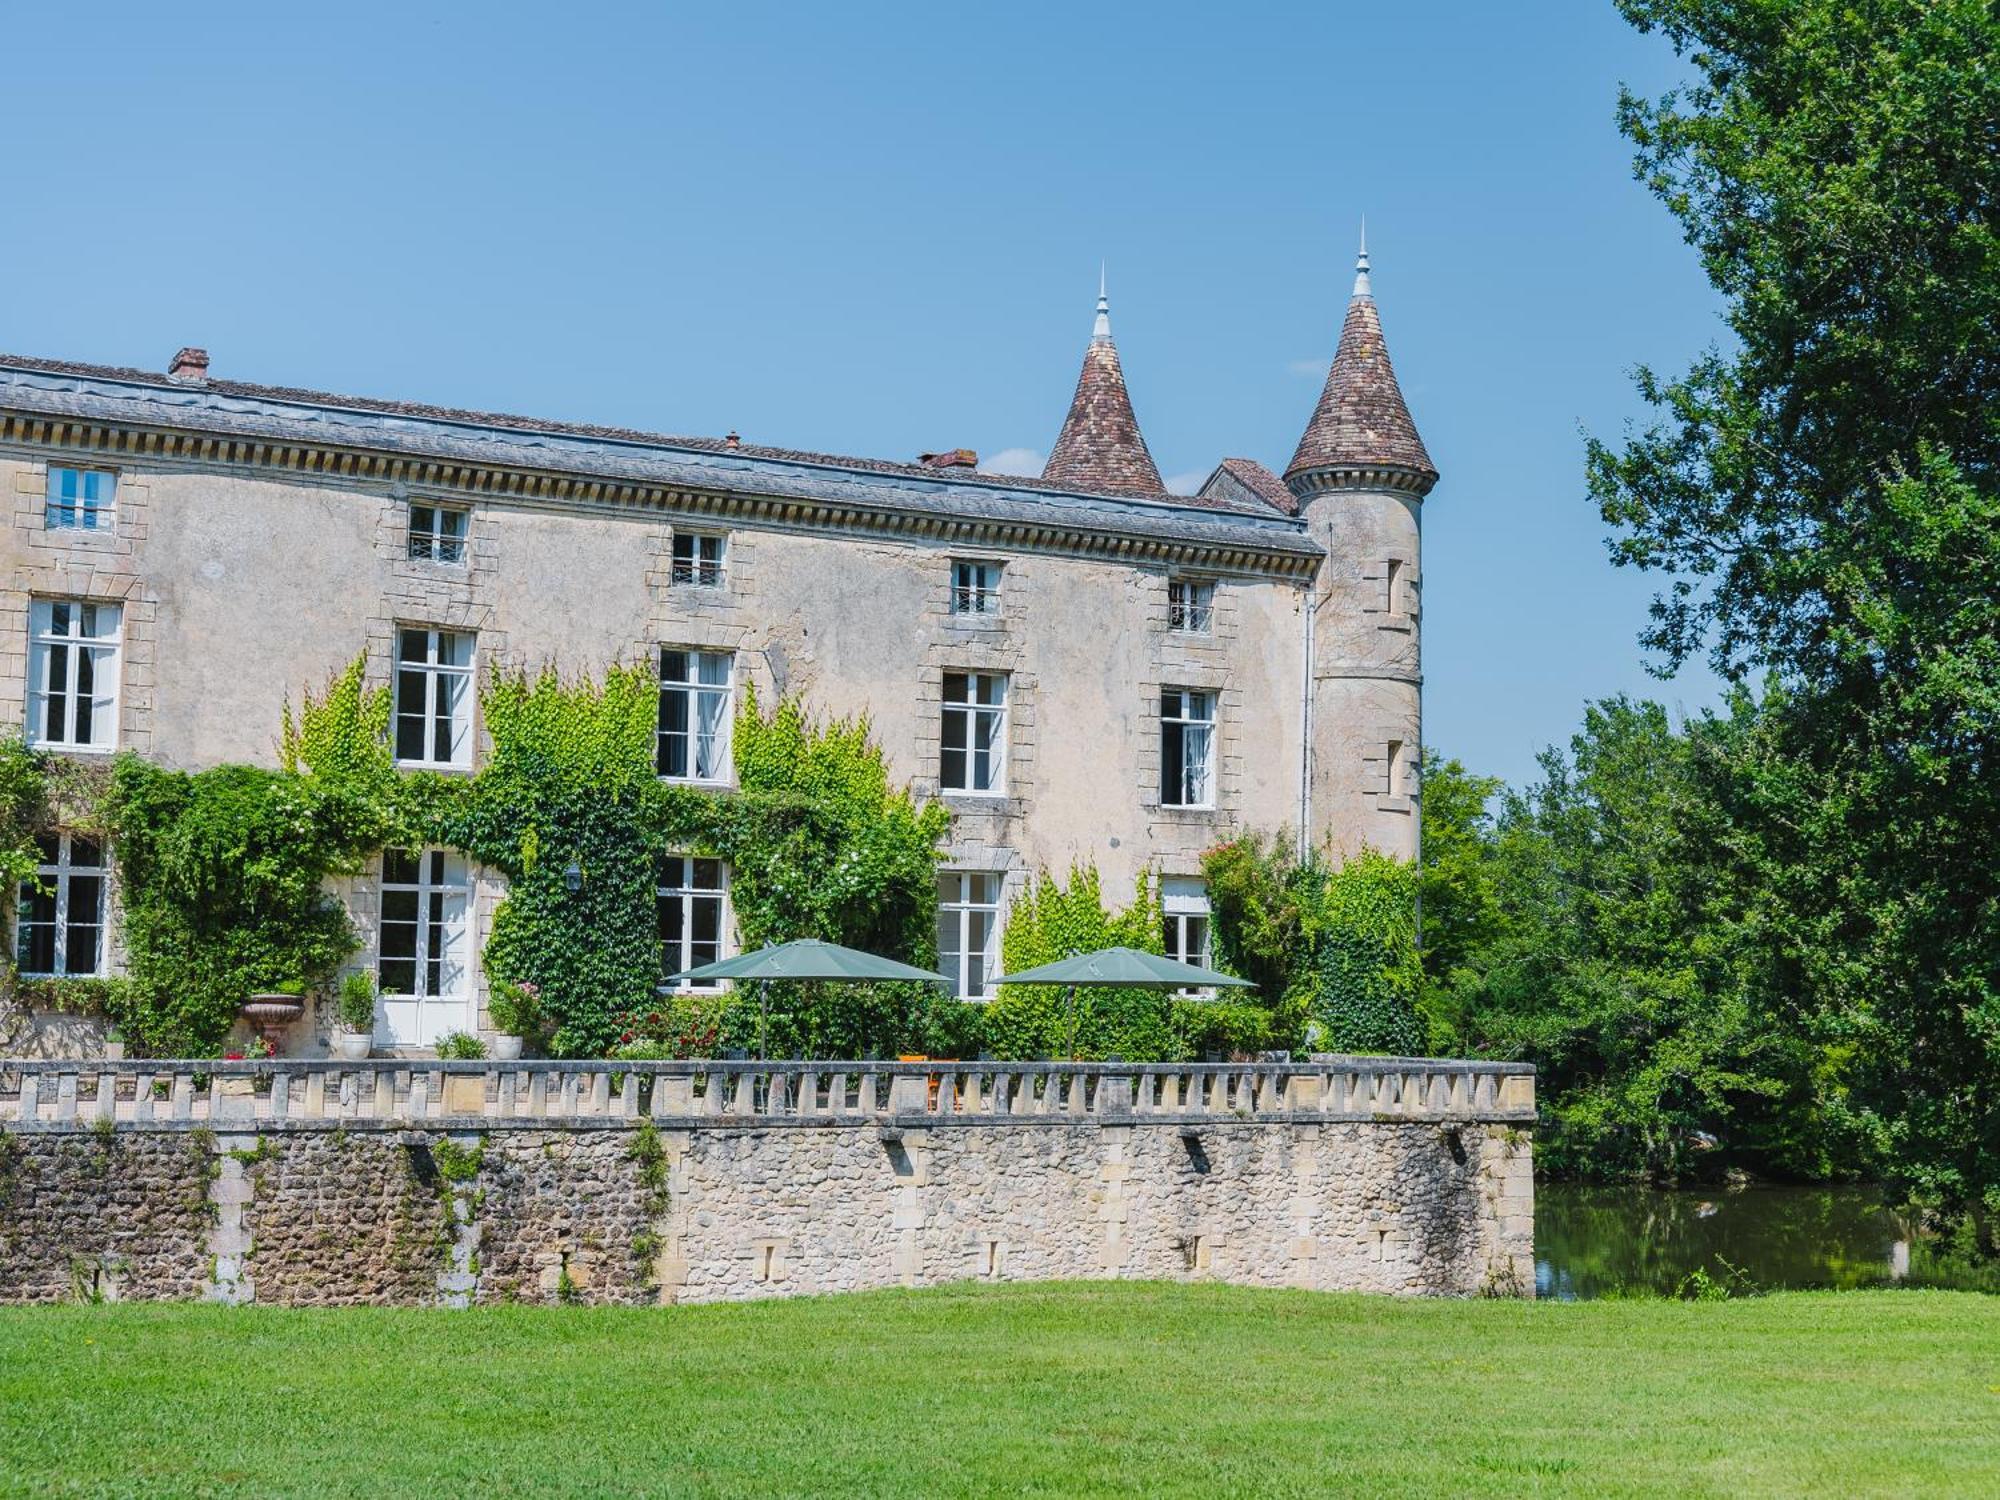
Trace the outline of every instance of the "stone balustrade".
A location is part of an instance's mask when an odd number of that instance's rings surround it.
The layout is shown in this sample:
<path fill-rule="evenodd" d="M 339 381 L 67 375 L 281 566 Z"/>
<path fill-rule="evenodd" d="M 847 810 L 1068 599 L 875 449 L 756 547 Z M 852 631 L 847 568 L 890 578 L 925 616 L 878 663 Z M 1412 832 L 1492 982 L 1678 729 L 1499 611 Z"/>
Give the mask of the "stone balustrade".
<path fill-rule="evenodd" d="M 1367 1057 L 1285 1063 L 1161 1064 L 1040 1062 L 680 1061 L 195 1060 L 0 1060 L 0 1126 L 22 1131 L 133 1127 L 158 1130 L 223 1124 L 238 1129 L 414 1127 L 447 1123 L 460 1128 L 629 1128 L 646 1119 L 679 1129 L 711 1124 L 733 1127 L 1050 1123 L 1057 1119 L 1133 1123 L 1158 1117 L 1206 1121 L 1446 1121 L 1531 1123 L 1535 1117 L 1533 1069 L 1520 1064 Z"/>

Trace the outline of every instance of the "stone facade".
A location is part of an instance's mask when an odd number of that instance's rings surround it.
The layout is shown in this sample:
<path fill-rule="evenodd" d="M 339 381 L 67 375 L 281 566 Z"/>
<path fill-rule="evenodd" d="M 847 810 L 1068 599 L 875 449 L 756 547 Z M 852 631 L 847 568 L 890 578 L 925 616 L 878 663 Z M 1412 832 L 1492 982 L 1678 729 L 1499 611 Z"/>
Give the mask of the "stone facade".
<path fill-rule="evenodd" d="M 462 1131 L 280 1126 L 216 1134 L 158 1126 L 0 1134 L 0 1301 L 206 1299 L 283 1305 L 700 1302 L 970 1280 L 1136 1277 L 1411 1294 L 1522 1294 L 1532 1287 L 1532 1174 L 1526 1132 L 1504 1123 L 1231 1121 L 1047 1122 L 884 1130 L 869 1122 L 798 1128 L 735 1125 Z"/>
<path fill-rule="evenodd" d="M 243 384 L 213 377 L 200 351 L 181 351 L 168 375 L 0 356 L 0 492 L 13 508 L 0 533 L 0 725 L 30 723 L 34 676 L 51 657 L 30 641 L 35 610 L 83 600 L 121 609 L 100 715 L 116 727 L 80 754 L 130 748 L 176 768 L 275 763 L 280 710 L 364 655 L 371 685 L 390 684 L 403 630 L 449 631 L 469 638 L 470 665 L 593 674 L 632 661 L 658 671 L 665 649 L 726 653 L 734 694 L 802 695 L 817 714 L 867 718 L 897 777 L 952 808 L 946 867 L 1001 875 L 1001 910 L 1034 871 L 1095 863 L 1114 902 L 1144 873 L 1193 878 L 1203 849 L 1242 830 L 1283 831 L 1342 853 L 1367 845 L 1409 858 L 1418 851 L 1420 501 L 1435 477 L 1394 384 L 1371 303 L 1359 289 L 1328 392 L 1287 478 L 1231 458 L 1196 497 L 1164 494 L 1127 400 L 1103 304 L 1073 419 L 1043 480 L 1013 479 L 931 464 L 886 463 Z M 945 676 L 960 672 L 1005 677 L 1004 772 L 990 790 L 944 786 Z M 1212 715 L 1203 793 L 1169 795 L 1163 696 L 1178 689 Z M 94 472 L 116 491 L 99 524 L 54 524 L 51 497 L 62 471 Z M 442 507 L 462 518 L 462 545 L 445 561 L 414 544 L 417 511 Z M 724 545 L 719 576 L 691 579 L 673 558 L 692 533 Z M 956 608 L 958 563 L 998 570 L 990 608 Z M 342 892 L 374 953 L 380 881 L 373 873 Z M 482 947 L 499 882 L 474 871 L 468 954 Z M 36 1053 L 62 1048 L 62 1028 L 20 1026 Z M 469 767 L 485 750 L 476 702 L 464 714 Z M 452 995 L 472 1028 L 482 1015 L 477 993 Z M 118 968 L 115 921 L 100 962 Z"/>

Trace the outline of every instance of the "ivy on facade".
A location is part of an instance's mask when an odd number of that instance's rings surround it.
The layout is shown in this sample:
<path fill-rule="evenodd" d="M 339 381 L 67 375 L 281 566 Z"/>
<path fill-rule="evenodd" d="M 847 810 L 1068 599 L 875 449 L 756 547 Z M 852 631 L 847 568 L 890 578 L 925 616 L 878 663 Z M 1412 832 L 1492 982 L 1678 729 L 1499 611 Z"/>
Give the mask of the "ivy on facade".
<path fill-rule="evenodd" d="M 491 979 L 537 985 L 549 1020 L 542 1042 L 556 1056 L 677 1055 L 764 1044 L 773 1055 L 1191 1058 L 1314 1041 L 1351 1050 L 1416 1051 L 1406 1027 L 1403 867 L 1377 856 L 1335 871 L 1317 862 L 1289 865 L 1252 839 L 1210 853 L 1218 958 L 1266 987 L 1247 1002 L 1125 990 L 1005 986 L 988 1007 L 967 1006 L 926 984 L 786 985 L 663 998 L 655 900 L 661 861 L 672 853 L 727 860 L 735 925 L 745 948 L 811 936 L 934 966 L 937 870 L 950 813 L 896 785 L 865 720 L 816 722 L 796 698 L 765 707 L 746 691 L 731 729 L 736 786 L 726 791 L 661 781 L 654 769 L 657 684 L 643 667 L 616 667 L 599 680 L 492 670 L 479 687 L 490 751 L 475 776 L 398 771 L 390 748 L 391 698 L 356 662 L 282 716 L 279 770 L 232 765 L 186 774 L 122 755 L 100 785 L 82 786 L 71 763 L 0 743 L 0 875 L 33 881 L 38 827 L 91 825 L 116 840 L 127 974 L 122 980 L 24 981 L 111 1016 L 139 1051 L 199 1055 L 220 1049 L 250 992 L 327 985 L 360 945 L 352 920 L 328 889 L 386 847 L 449 846 L 506 878 L 481 959 Z M 1111 944 L 1162 950 L 1158 880 L 1144 875 L 1128 907 L 1108 910 L 1095 868 L 1080 866 L 1061 882 L 1043 873 L 1012 904 L 1003 940 L 1005 972 Z"/>

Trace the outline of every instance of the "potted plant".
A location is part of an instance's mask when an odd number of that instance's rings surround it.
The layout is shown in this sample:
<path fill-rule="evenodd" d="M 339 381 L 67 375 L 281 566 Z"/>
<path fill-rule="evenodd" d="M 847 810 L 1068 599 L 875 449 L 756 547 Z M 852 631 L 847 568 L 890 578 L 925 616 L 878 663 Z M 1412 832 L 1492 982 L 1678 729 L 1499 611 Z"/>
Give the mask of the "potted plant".
<path fill-rule="evenodd" d="M 493 1057 L 500 1060 L 514 1060 L 521 1057 L 525 1039 L 539 1032 L 543 1019 L 540 988 L 533 982 L 495 979 L 492 983 L 488 1001 L 488 1012 L 496 1031 L 492 1051 Z"/>
<path fill-rule="evenodd" d="M 373 973 L 363 969 L 351 971 L 342 977 L 337 1000 L 339 1026 L 332 1037 L 336 1054 L 344 1060 L 362 1060 L 368 1057 L 371 1049 L 376 999 L 376 985 Z"/>

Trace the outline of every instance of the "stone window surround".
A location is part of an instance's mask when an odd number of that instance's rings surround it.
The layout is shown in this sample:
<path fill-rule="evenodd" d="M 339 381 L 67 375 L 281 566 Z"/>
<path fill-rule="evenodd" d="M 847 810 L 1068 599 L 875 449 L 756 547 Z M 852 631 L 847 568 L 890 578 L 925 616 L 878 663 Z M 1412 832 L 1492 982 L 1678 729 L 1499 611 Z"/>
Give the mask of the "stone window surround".
<path fill-rule="evenodd" d="M 1218 666 L 1192 665 L 1171 668 L 1175 675 L 1144 681 L 1137 685 L 1141 704 L 1141 725 L 1139 805 L 1157 819 L 1205 824 L 1232 821 L 1230 810 L 1241 796 L 1242 764 L 1242 723 L 1245 710 L 1241 691 L 1231 686 L 1229 674 Z M 1214 694 L 1216 721 L 1211 743 L 1213 793 L 1210 805 L 1195 808 L 1161 801 L 1161 694 L 1168 689 L 1184 689 Z"/>
<path fill-rule="evenodd" d="M 44 466 L 44 485 L 43 526 L 45 530 L 76 531 L 88 535 L 108 535 L 117 530 L 118 493 L 122 486 L 123 474 L 117 466 L 103 463 L 70 462 L 66 463 L 50 463 Z M 57 471 L 73 473 L 79 476 L 93 474 L 109 476 L 111 495 L 109 504 L 96 507 L 92 512 L 97 524 L 86 527 L 76 520 L 66 523 L 58 523 L 52 519 L 52 513 L 59 508 L 81 513 L 82 505 L 76 504 L 58 507 L 53 492 Z"/>
<path fill-rule="evenodd" d="M 669 528 L 668 549 L 668 587 L 680 593 L 725 591 L 730 587 L 733 561 L 733 533 L 723 528 L 675 525 Z M 719 544 L 713 564 L 713 581 L 702 582 L 701 573 L 711 564 L 700 555 L 703 540 L 713 540 Z M 692 556 L 685 560 L 677 556 L 677 549 L 682 541 L 692 542 Z"/>
<path fill-rule="evenodd" d="M 1011 745 L 1014 715 L 1015 684 L 1010 670 L 951 665 L 938 672 L 937 718 L 938 722 L 938 785 L 940 797 L 972 803 L 989 804 L 1006 801 L 1012 794 L 1014 766 Z M 968 787 L 946 787 L 942 782 L 944 746 L 943 727 L 948 714 L 965 721 L 966 777 L 972 778 L 976 727 L 981 718 L 989 717 L 997 710 L 1000 722 L 996 787 L 988 789 Z M 965 676 L 967 696 L 962 700 L 944 698 L 944 679 L 953 676 Z M 981 702 L 979 680 L 983 678 L 998 678 L 1001 684 L 999 703 Z"/>
<path fill-rule="evenodd" d="M 1414 811 L 1419 773 L 1419 767 L 1408 725 L 1377 724 L 1368 740 L 1369 752 L 1362 757 L 1363 789 L 1377 811 L 1408 814 Z M 1392 795 L 1390 791 L 1390 746 L 1398 747 L 1394 757 L 1401 766 L 1403 791 Z"/>
<path fill-rule="evenodd" d="M 157 658 L 158 596 L 131 566 L 136 545 L 149 535 L 152 491 L 145 471 L 121 466 L 111 527 L 93 530 L 45 527 L 47 469 L 51 460 L 59 466 L 108 467 L 103 462 L 86 455 L 31 459 L 0 453 L 0 477 L 11 467 L 15 543 L 27 559 L 0 590 L 0 723 L 26 727 L 30 605 L 33 599 L 69 599 L 122 605 L 116 747 L 145 755 L 152 750 Z M 78 754 L 105 754 L 85 749 Z"/>
<path fill-rule="evenodd" d="M 469 571 L 474 553 L 472 507 L 458 500 L 445 500 L 426 495 L 406 495 L 402 497 L 405 539 L 403 560 L 423 568 L 434 569 L 453 575 L 461 575 Z M 445 515 L 463 516 L 464 523 L 455 539 L 446 533 L 442 520 Z M 439 542 L 456 541 L 459 555 L 453 560 L 436 556 Z M 421 508 L 430 511 L 432 523 L 428 531 L 418 531 L 416 524 L 416 511 Z"/>
<path fill-rule="evenodd" d="M 743 628 L 704 617 L 668 625 L 666 634 L 643 638 L 635 643 L 635 654 L 643 661 L 658 687 L 663 651 L 676 650 L 730 655 L 732 663 L 728 686 L 729 696 L 725 732 L 729 737 L 723 776 L 715 780 L 674 779 L 674 784 L 713 790 L 732 790 L 736 785 L 733 751 L 733 717 L 741 701 L 753 660 L 762 659 L 762 650 L 746 644 Z"/>
<path fill-rule="evenodd" d="M 1412 559 L 1395 554 L 1360 564 L 1362 614 L 1375 617 L 1377 629 L 1408 633 L 1414 630 L 1418 619 L 1419 578 Z"/>

